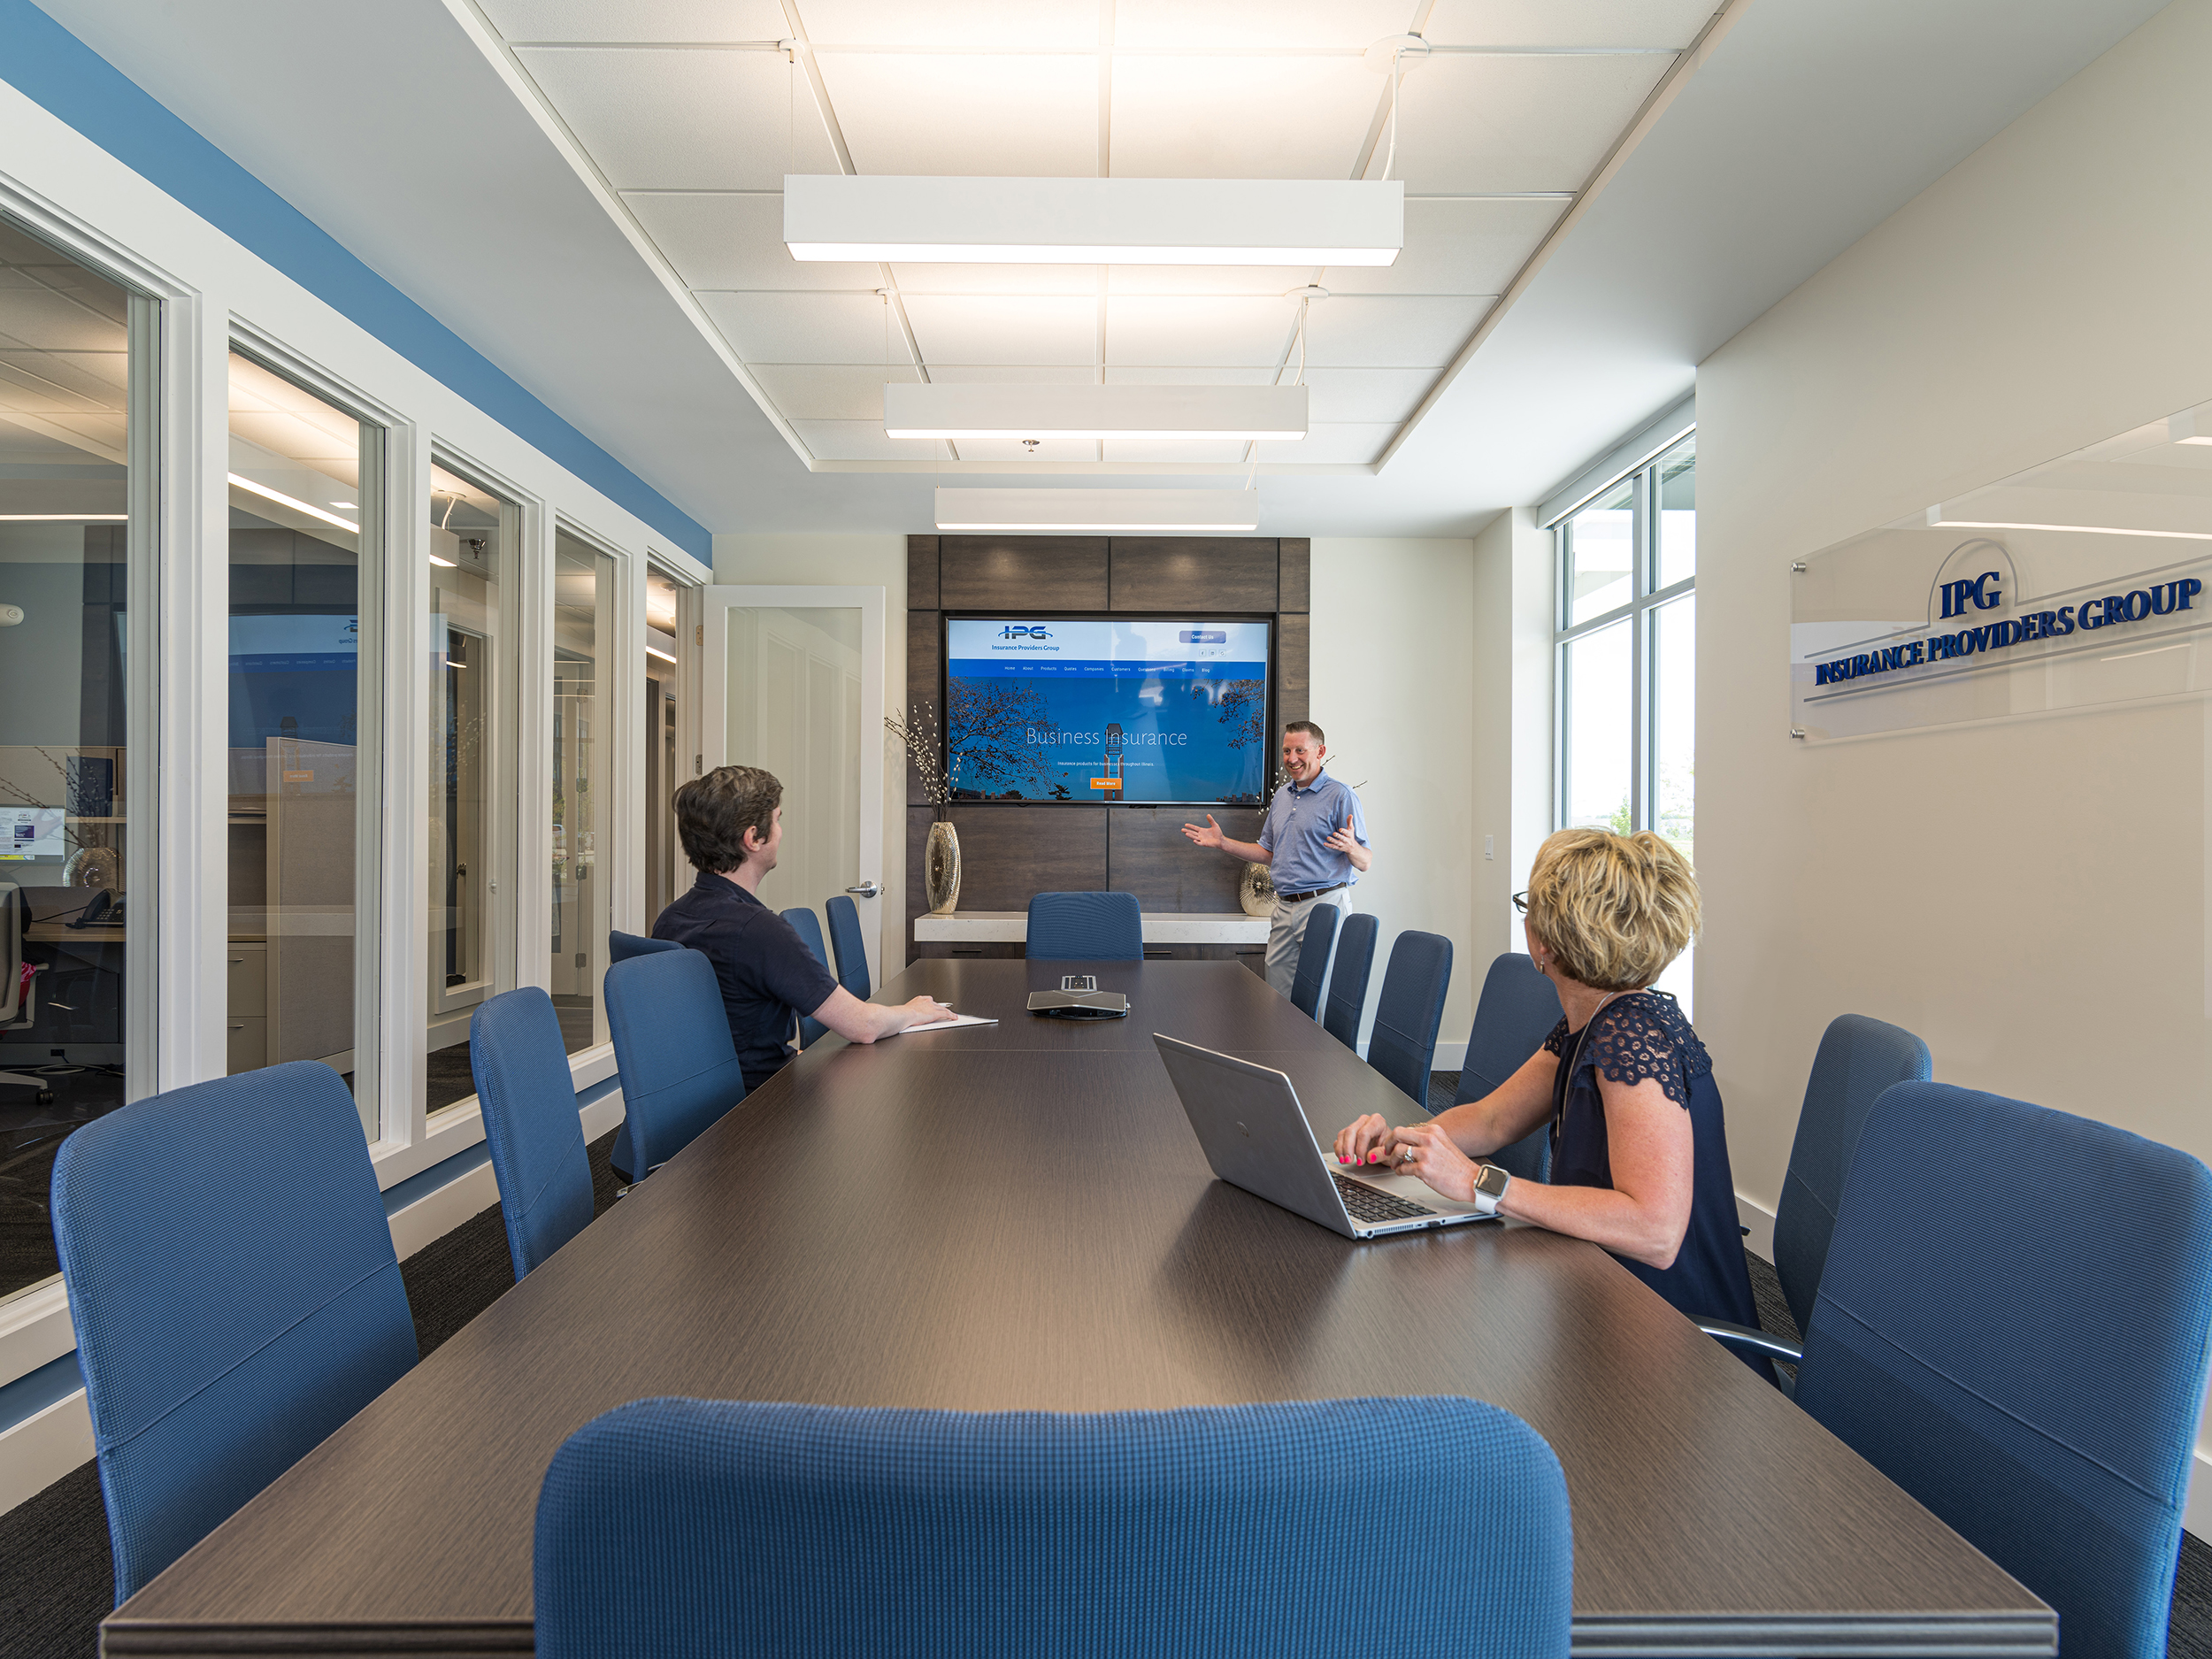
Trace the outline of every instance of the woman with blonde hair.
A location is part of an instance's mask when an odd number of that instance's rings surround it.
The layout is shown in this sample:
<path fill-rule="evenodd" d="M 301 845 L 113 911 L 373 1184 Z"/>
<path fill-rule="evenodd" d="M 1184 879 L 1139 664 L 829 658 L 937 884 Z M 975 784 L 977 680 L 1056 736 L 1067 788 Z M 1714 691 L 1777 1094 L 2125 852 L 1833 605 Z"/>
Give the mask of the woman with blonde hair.
<path fill-rule="evenodd" d="M 1650 987 L 1699 931 L 1701 897 L 1688 862 L 1662 836 L 1584 828 L 1557 831 L 1539 849 L 1526 894 L 1516 896 L 1533 961 L 1557 988 L 1565 1016 L 1540 1048 L 1494 1093 L 1419 1124 L 1393 1128 L 1377 1113 L 1362 1117 L 1336 1137 L 1340 1163 L 1390 1164 L 1450 1197 L 1601 1245 L 1684 1314 L 1758 1326 L 1736 1211 L 1720 1098 L 1706 1050 L 1671 995 Z M 1513 1177 L 1481 1159 L 1549 1122 L 1552 1160 L 1548 1184 Z M 1770 1376 L 1764 1359 L 1744 1356 L 1755 1370 Z"/>

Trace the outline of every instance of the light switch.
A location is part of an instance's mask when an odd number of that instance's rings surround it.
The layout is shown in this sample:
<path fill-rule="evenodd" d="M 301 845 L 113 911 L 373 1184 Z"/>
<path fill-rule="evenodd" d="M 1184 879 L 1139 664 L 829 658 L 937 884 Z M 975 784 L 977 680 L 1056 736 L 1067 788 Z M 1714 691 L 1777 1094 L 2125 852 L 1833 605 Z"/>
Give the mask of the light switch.
<path fill-rule="evenodd" d="M 1486 861 L 1494 858 L 1494 837 L 1490 835 L 1486 835 L 1484 839 L 1484 856 Z"/>

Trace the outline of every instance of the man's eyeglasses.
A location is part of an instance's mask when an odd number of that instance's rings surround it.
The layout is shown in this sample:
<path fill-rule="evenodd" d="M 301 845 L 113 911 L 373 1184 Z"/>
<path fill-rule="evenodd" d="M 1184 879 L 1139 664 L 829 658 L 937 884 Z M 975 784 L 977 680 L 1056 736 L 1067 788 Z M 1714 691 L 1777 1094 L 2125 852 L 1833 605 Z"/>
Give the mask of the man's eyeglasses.
<path fill-rule="evenodd" d="M 1525 916 L 1528 910 L 1528 894 L 1526 889 L 1510 895 L 1510 902 L 1517 913 Z"/>

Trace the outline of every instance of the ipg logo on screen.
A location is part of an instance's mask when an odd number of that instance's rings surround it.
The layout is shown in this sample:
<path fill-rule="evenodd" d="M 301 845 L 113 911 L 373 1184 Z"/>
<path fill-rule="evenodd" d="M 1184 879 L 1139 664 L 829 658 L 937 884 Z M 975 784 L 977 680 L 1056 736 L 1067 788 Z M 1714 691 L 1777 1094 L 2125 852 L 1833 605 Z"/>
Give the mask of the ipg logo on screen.
<path fill-rule="evenodd" d="M 1053 637 L 1049 630 L 1042 625 L 1017 625 L 1010 624 L 1003 628 L 999 637 L 1004 640 L 1030 639 L 1048 640 Z"/>

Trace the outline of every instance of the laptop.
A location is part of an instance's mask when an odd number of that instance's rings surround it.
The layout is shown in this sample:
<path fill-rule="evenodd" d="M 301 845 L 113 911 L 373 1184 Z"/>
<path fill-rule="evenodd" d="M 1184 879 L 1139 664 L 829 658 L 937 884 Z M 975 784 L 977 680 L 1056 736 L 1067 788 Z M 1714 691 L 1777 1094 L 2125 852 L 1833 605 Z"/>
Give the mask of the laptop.
<path fill-rule="evenodd" d="M 1352 1174 L 1318 1144 L 1286 1074 L 1156 1033 L 1154 1040 L 1193 1128 L 1216 1176 L 1345 1236 L 1363 1239 L 1488 1219 L 1472 1206 L 1448 1199 L 1415 1177 L 1389 1175 L 1365 1169 Z"/>

